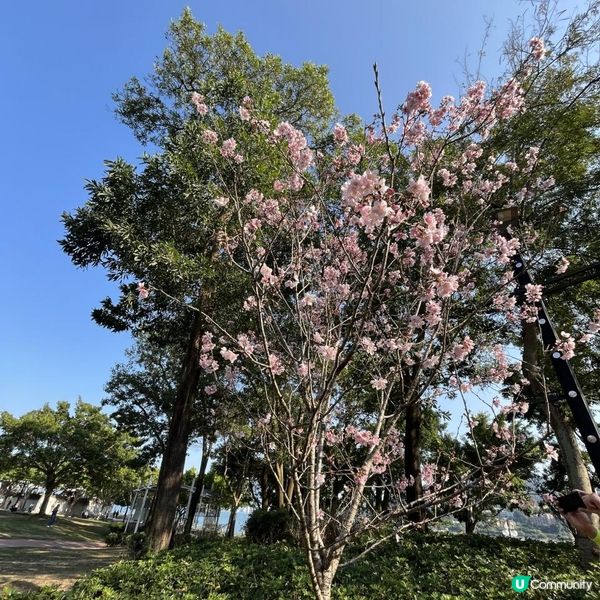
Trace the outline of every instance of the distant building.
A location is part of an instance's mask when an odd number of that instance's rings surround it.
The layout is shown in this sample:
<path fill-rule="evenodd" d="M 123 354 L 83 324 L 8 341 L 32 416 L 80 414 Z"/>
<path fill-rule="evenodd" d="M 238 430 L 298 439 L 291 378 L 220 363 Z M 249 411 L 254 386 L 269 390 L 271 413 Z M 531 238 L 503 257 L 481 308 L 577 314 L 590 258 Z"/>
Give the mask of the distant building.
<path fill-rule="evenodd" d="M 50 497 L 47 507 L 47 512 L 51 511 L 54 506 L 59 505 L 58 514 L 64 516 L 80 516 L 85 512 L 92 517 L 98 517 L 105 513 L 110 506 L 96 498 L 89 496 L 85 490 L 77 489 L 57 489 Z M 19 512 L 39 513 L 42 504 L 45 491 L 43 487 L 27 482 L 14 482 L 0 481 L 0 509 L 8 510 L 14 507 Z"/>

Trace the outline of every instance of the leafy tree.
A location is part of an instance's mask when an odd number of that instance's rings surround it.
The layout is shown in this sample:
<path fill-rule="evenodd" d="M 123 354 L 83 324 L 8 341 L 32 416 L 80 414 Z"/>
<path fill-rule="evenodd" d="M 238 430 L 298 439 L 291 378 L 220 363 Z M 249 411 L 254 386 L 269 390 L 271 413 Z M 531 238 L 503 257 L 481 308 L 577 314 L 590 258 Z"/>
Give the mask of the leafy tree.
<path fill-rule="evenodd" d="M 220 29 L 210 37 L 186 10 L 179 21 L 173 23 L 169 32 L 169 46 L 144 84 L 134 77 L 115 97 L 117 114 L 142 143 L 153 142 L 158 148 L 157 154 L 144 156 L 139 169 L 120 159 L 108 162 L 104 179 L 88 183 L 89 200 L 84 207 L 63 216 L 67 234 L 60 244 L 77 266 L 104 266 L 110 279 L 121 282 L 118 302 L 106 298 L 93 314 L 95 321 L 116 331 L 128 329 L 136 335 L 142 333 L 165 343 L 180 344 L 181 369 L 166 439 L 153 515 L 148 529 L 152 550 L 164 548 L 169 542 L 192 424 L 193 403 L 197 390 L 213 383 L 214 377 L 202 375 L 198 364 L 202 336 L 207 327 L 206 314 L 232 321 L 244 317 L 227 311 L 238 282 L 230 276 L 215 243 L 229 225 L 213 206 L 215 174 L 212 158 L 201 152 L 200 125 L 207 118 L 194 109 L 190 100 L 195 92 L 216 108 L 211 126 L 221 140 L 227 140 L 240 131 L 238 109 L 246 96 L 263 109 L 265 119 L 285 119 L 311 133 L 318 133 L 333 113 L 333 101 L 327 85 L 326 69 L 308 63 L 296 69 L 273 55 L 256 56 L 242 34 L 231 35 Z M 271 177 L 270 172 L 283 159 L 275 152 L 269 160 L 253 165 L 251 153 L 245 157 L 245 167 L 259 180 Z M 142 294 L 150 296 L 141 304 L 135 297 L 135 282 L 143 282 Z"/>
<path fill-rule="evenodd" d="M 42 409 L 31 411 L 18 418 L 4 411 L 0 416 L 0 447 L 14 468 L 27 470 L 46 488 L 39 514 L 45 514 L 50 497 L 56 488 L 83 488 L 107 500 L 108 495 L 103 492 L 109 489 L 116 494 L 114 482 L 118 480 L 117 473 L 135 458 L 131 438 L 115 429 L 106 415 L 97 407 L 78 400 L 71 415 L 69 402 L 59 402 L 55 410 L 46 404 Z"/>
<path fill-rule="evenodd" d="M 490 417 L 484 413 L 474 415 L 470 422 L 468 434 L 460 440 L 447 435 L 440 439 L 442 461 L 449 465 L 448 475 L 451 479 L 460 480 L 469 474 L 470 466 L 481 460 L 480 449 L 489 455 L 500 454 L 502 446 L 514 439 L 516 458 L 511 463 L 508 471 L 499 475 L 502 481 L 492 488 L 484 482 L 477 482 L 472 486 L 467 488 L 451 507 L 454 517 L 465 524 L 465 533 L 472 534 L 477 524 L 486 512 L 497 512 L 504 508 L 515 508 L 520 507 L 529 510 L 531 489 L 528 484 L 535 466 L 542 456 L 536 437 L 531 435 L 523 425 L 519 423 L 509 414 L 498 420 L 492 425 Z M 517 410 L 526 409 L 525 405 L 516 405 Z M 463 503 L 466 508 L 460 508 Z"/>
<path fill-rule="evenodd" d="M 103 406 L 112 408 L 111 416 L 120 429 L 131 434 L 140 444 L 140 458 L 147 462 L 154 462 L 164 453 L 170 414 L 176 394 L 177 379 L 180 367 L 176 350 L 161 347 L 142 340 L 126 352 L 128 359 L 127 363 L 119 363 L 113 368 L 110 379 L 105 386 L 106 397 L 102 401 Z"/>
<path fill-rule="evenodd" d="M 500 154 L 512 153 L 532 148 L 540 150 L 533 168 L 534 174 L 551 183 L 546 190 L 541 190 L 527 199 L 516 195 L 519 178 L 515 178 L 507 189 L 507 197 L 518 198 L 522 217 L 535 229 L 536 237 L 529 237 L 527 254 L 537 257 L 531 266 L 535 282 L 544 286 L 544 296 L 556 330 L 575 333 L 579 332 L 578 341 L 584 342 L 588 325 L 599 311 L 600 248 L 597 227 L 599 217 L 600 155 L 600 69 L 597 63 L 588 60 L 600 34 L 599 3 L 594 0 L 568 24 L 564 36 L 549 45 L 548 58 L 529 74 L 527 85 L 529 110 L 494 131 L 488 143 Z M 524 322 L 522 329 L 511 341 L 523 350 L 524 369 L 530 384 L 526 391 L 530 406 L 528 417 L 545 429 L 549 424 L 556 437 L 562 463 L 567 475 L 566 488 L 592 490 L 586 455 L 582 452 L 570 413 L 565 405 L 555 400 L 562 393 L 549 362 L 538 342 L 536 322 Z M 598 402 L 600 351 L 599 341 L 592 338 L 586 343 L 578 343 L 572 363 L 588 400 L 592 405 Z M 517 26 L 507 46 L 508 61 L 517 62 L 527 35 Z M 581 550 L 584 564 L 590 561 L 593 551 L 592 545 L 585 537 L 577 536 L 576 541 Z M 547 489 L 557 489 L 550 479 Z M 542 10 L 548 10 L 548 3 L 540 3 Z"/>

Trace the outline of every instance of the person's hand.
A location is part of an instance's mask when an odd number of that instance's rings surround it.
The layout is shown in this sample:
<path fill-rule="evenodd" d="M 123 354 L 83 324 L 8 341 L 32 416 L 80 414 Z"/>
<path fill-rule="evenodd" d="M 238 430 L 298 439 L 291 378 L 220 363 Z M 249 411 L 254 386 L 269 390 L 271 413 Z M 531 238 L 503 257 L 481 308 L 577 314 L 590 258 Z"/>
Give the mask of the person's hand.
<path fill-rule="evenodd" d="M 585 505 L 585 510 L 598 514 L 600 514 L 600 497 L 595 493 L 587 493 L 580 490 L 573 490 L 579 492 Z"/>
<path fill-rule="evenodd" d="M 591 522 L 584 509 L 578 509 L 577 511 L 567 512 L 562 512 L 563 515 L 567 520 L 577 531 L 579 533 L 593 539 L 596 535 L 597 531 Z"/>

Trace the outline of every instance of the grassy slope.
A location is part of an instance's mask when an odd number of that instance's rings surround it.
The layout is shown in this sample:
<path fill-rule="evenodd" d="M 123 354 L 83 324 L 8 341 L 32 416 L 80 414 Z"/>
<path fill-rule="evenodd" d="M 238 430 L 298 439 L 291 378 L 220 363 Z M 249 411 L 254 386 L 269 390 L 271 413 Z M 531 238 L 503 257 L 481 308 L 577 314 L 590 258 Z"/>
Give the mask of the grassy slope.
<path fill-rule="evenodd" d="M 109 528 L 109 523 L 87 519 L 59 517 L 57 523 L 51 528 L 46 526 L 48 518 L 42 518 L 36 515 L 3 512 L 0 515 L 0 539 L 7 538 L 57 539 L 79 541 L 94 541 L 103 540 Z"/>
<path fill-rule="evenodd" d="M 36 590 L 45 585 L 55 585 L 62 588 L 69 587 L 79 578 L 90 573 L 94 569 L 110 564 L 121 558 L 123 553 L 123 549 L 107 548 L 88 550 L 75 550 L 36 548 L 4 548 L 0 547 L 0 588 L 7 586 L 20 590 Z M 2 512 L 0 514 L 0 539 L 21 538 L 85 542 L 94 541 L 103 541 L 109 527 L 107 522 L 84 519 L 59 517 L 57 523 L 51 528 L 46 526 L 49 517 L 41 518 L 36 515 Z"/>

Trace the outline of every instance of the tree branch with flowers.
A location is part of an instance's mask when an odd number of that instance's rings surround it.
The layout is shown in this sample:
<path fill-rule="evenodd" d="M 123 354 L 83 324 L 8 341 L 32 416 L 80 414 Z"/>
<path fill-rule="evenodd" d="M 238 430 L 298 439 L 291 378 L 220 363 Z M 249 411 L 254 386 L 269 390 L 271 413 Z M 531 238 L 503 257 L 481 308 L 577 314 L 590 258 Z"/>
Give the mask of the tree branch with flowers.
<path fill-rule="evenodd" d="M 478 452 L 467 474 L 453 480 L 448 461 L 426 463 L 419 474 L 425 494 L 411 502 L 404 493 L 415 482 L 396 474 L 405 454 L 400 432 L 407 410 L 415 406 L 436 407 L 441 399 L 486 386 L 503 386 L 508 379 L 522 379 L 519 361 L 509 361 L 503 349 L 503 332 L 531 316 L 538 294 L 528 289 L 523 303 L 516 303 L 510 259 L 521 243 L 493 226 L 495 211 L 504 202 L 505 185 L 518 173 L 529 191 L 550 184 L 527 177 L 533 156 L 494 156 L 484 143 L 496 125 L 527 109 L 520 81 L 545 54 L 542 40 L 532 38 L 529 55 L 505 83 L 487 93 L 483 82 L 474 83 L 458 101 L 448 95 L 434 109 L 430 87 L 421 81 L 387 123 L 381 100 L 379 118 L 361 134 L 338 125 L 316 151 L 302 132 L 288 122 L 270 123 L 247 96 L 239 108 L 239 119 L 247 127 L 242 141 L 229 138 L 219 143 L 219 135 L 208 126 L 202 133 L 204 151 L 212 157 L 216 175 L 213 208 L 226 226 L 217 234 L 220 259 L 245 279 L 249 295 L 234 301 L 234 309 L 247 314 L 248 329 L 233 329 L 207 312 L 199 366 L 235 394 L 253 388 L 256 399 L 249 417 L 262 442 L 264 457 L 274 468 L 282 460 L 294 485 L 279 484 L 300 527 L 316 597 L 327 600 L 345 548 L 366 532 L 404 531 L 410 516 L 420 510 L 430 519 L 434 508 L 444 505 L 464 510 L 468 487 L 478 484 L 494 491 L 517 456 L 516 438 L 505 424 L 494 423 L 503 442 L 492 453 Z M 272 176 L 256 182 L 252 169 L 271 160 Z M 191 98 L 201 116 L 210 116 L 210 107 L 197 94 Z M 378 487 L 386 489 L 387 501 L 384 509 L 372 502 Z"/>

